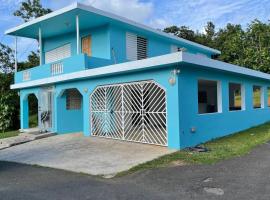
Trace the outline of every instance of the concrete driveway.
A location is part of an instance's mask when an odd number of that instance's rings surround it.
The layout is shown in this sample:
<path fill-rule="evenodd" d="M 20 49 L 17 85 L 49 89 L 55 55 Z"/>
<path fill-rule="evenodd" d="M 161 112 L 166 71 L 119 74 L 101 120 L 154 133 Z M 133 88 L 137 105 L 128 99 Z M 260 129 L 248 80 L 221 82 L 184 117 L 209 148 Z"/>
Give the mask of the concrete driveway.
<path fill-rule="evenodd" d="M 94 137 L 84 137 L 80 132 L 75 134 L 71 134 L 59 135 L 23 144 L 6 149 L 0 151 L 0 160 L 5 161 L 10 161 L 28 164 L 32 164 L 78 172 L 86 173 L 94 175 L 104 175 L 109 177 L 119 172 L 127 170 L 134 166 L 151 160 L 166 154 L 174 152 L 164 147 L 141 144 L 121 141 Z"/>

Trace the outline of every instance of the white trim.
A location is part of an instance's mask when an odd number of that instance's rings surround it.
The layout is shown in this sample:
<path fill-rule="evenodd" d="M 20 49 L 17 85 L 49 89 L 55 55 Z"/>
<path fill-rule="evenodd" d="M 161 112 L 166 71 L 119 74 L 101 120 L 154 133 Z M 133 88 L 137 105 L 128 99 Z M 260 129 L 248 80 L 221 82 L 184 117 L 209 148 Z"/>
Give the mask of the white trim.
<path fill-rule="evenodd" d="M 221 81 L 218 80 L 217 83 L 217 105 L 218 103 L 217 109 L 218 113 L 222 113 L 222 85 Z"/>
<path fill-rule="evenodd" d="M 79 24 L 79 17 L 80 16 L 76 15 L 76 39 L 77 43 L 76 41 L 77 49 L 77 56 L 80 52 L 80 39 Z"/>
<path fill-rule="evenodd" d="M 43 63 L 42 58 L 42 34 L 40 26 L 39 28 L 39 55 L 40 59 L 39 57 L 40 63 L 40 67 Z"/>
<path fill-rule="evenodd" d="M 166 37 L 173 40 L 197 47 L 213 53 L 216 54 L 221 54 L 221 52 L 220 51 L 203 45 L 172 35 L 169 34 L 155 29 L 145 25 L 135 22 L 124 17 L 119 16 L 108 12 L 97 9 L 91 6 L 85 5 L 79 3 L 75 3 L 68 6 L 48 14 L 25 23 L 16 27 L 9 29 L 4 33 L 6 34 L 10 34 L 28 26 L 35 24 L 53 17 L 60 15 L 64 13 L 78 8 L 79 9 L 87 11 L 103 16 L 134 26 L 144 30 L 152 32 L 161 36 Z"/>
<path fill-rule="evenodd" d="M 56 83 L 57 82 L 61 82 L 70 80 L 75 79 L 87 78 L 99 76 L 119 73 L 128 72 L 139 70 L 143 70 L 145 69 L 158 67 L 181 62 L 181 58 L 182 56 L 181 52 L 176 52 L 178 53 L 169 54 L 152 58 L 135 61 L 111 65 L 92 69 L 84 70 L 72 73 L 65 74 L 57 76 L 46 78 L 15 84 L 11 85 L 11 89 L 16 89 L 36 86 Z"/>
<path fill-rule="evenodd" d="M 17 72 L 17 36 L 15 36 L 15 50 L 14 54 L 15 60 L 15 64 L 14 69 L 15 67 L 15 72 Z"/>
<path fill-rule="evenodd" d="M 246 110 L 246 93 L 245 84 L 241 83 L 240 82 L 241 86 L 241 110 L 244 111 Z"/>
<path fill-rule="evenodd" d="M 52 77 L 21 83 L 11 85 L 11 89 L 16 89 L 36 86 L 59 82 L 66 81 L 74 79 L 87 78 L 98 76 L 105 76 L 111 74 L 136 71 L 137 70 L 145 70 L 145 69 L 158 67 L 183 62 L 191 64 L 198 65 L 201 67 L 216 69 L 229 72 L 234 73 L 250 76 L 263 79 L 270 80 L 270 75 L 265 73 L 234 65 L 214 60 L 209 58 L 205 58 L 200 56 L 185 52 L 177 52 L 169 54 L 150 58 L 142 60 L 127 62 L 118 64 L 108 65 L 108 66 L 91 69 L 81 71 L 62 75 L 58 76 Z"/>

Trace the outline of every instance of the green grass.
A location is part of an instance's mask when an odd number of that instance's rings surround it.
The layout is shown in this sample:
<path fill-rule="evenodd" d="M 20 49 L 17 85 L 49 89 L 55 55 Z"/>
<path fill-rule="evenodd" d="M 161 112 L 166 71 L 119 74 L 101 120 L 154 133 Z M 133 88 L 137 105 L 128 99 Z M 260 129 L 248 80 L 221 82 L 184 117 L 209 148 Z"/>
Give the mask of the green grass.
<path fill-rule="evenodd" d="M 29 126 L 30 128 L 34 128 L 38 126 L 38 115 L 37 114 L 33 114 L 29 116 Z"/>
<path fill-rule="evenodd" d="M 118 176 L 120 176 L 135 172 L 141 170 L 167 166 L 174 162 L 183 162 L 186 164 L 212 164 L 222 160 L 244 155 L 250 152 L 253 148 L 270 140 L 270 121 L 268 123 L 255 127 L 249 129 L 235 134 L 218 139 L 203 144 L 203 146 L 209 149 L 210 151 L 202 153 L 187 151 L 189 150 L 183 150 L 167 155 L 161 157 L 134 167 L 127 171 L 119 173 Z"/>
<path fill-rule="evenodd" d="M 0 131 L 0 139 L 4 139 L 5 138 L 17 136 L 19 133 L 18 131 L 11 131 L 2 133 Z"/>

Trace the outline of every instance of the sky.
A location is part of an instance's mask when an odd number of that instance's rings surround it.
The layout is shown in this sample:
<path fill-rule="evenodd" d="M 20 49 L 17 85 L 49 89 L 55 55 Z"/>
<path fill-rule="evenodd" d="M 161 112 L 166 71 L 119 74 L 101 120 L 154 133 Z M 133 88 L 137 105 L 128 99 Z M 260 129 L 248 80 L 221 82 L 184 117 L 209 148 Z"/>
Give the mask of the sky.
<path fill-rule="evenodd" d="M 264 22 L 270 20 L 270 0 L 78 0 L 78 2 L 90 5 L 95 7 L 133 20 L 150 26 L 154 28 L 162 29 L 168 26 L 175 25 L 180 26 L 184 25 L 201 32 L 204 32 L 204 27 L 208 21 L 212 21 L 216 25 L 216 29 L 224 27 L 227 23 L 240 24 L 244 27 L 246 27 L 248 23 L 255 19 L 258 19 Z M 14 38 L 10 36 L 4 36 L 4 31 L 8 29 L 23 23 L 23 22 L 20 18 L 13 16 L 13 12 L 19 8 L 22 0 L 0 0 L 0 42 L 8 45 L 14 49 Z M 30 51 L 37 49 L 37 43 L 35 40 L 24 38 L 18 38 L 18 59 L 21 61 L 25 60 Z M 56 10 L 75 2 L 75 0 L 41 0 L 43 7 L 47 7 Z"/>

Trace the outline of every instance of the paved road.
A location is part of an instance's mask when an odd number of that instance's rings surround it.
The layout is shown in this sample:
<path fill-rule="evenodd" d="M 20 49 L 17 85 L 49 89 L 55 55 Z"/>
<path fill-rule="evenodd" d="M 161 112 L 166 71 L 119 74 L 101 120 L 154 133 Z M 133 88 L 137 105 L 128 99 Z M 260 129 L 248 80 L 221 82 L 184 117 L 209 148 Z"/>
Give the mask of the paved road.
<path fill-rule="evenodd" d="M 112 179 L 101 179 L 96 177 L 64 171 L 52 169 L 5 162 L 0 162 L 0 200 L 18 199 L 33 200 L 31 199 L 47 200 L 78 200 L 93 199 L 97 200 L 102 199 L 110 200 L 119 199 L 137 200 L 142 199 L 153 199 L 157 200 L 162 199 L 179 199 L 183 200 L 190 199 L 205 199 L 209 200 L 214 199 L 246 199 L 251 200 L 255 199 L 262 200 L 270 200 L 270 145 L 266 144 L 257 148 L 246 156 L 225 161 L 214 165 L 210 165 L 175 167 L 163 168 L 141 172 L 120 178 Z"/>

